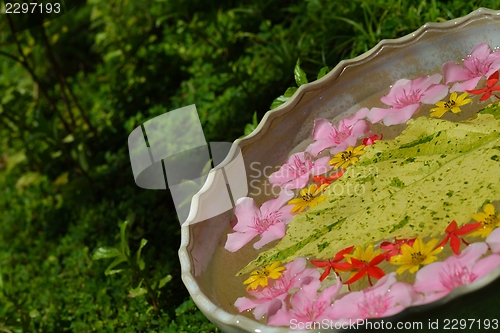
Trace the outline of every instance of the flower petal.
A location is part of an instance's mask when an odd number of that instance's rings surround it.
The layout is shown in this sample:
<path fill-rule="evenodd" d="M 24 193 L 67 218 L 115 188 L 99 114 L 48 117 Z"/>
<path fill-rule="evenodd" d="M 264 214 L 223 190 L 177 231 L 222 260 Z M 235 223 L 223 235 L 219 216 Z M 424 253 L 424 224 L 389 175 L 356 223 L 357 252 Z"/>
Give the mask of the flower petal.
<path fill-rule="evenodd" d="M 418 292 L 427 293 L 434 292 L 449 291 L 448 287 L 444 285 L 439 276 L 439 275 L 447 265 L 443 262 L 435 262 L 423 267 L 416 273 L 415 282 L 413 286 L 413 289 Z"/>
<path fill-rule="evenodd" d="M 399 109 L 393 109 L 392 108 L 393 112 L 389 113 L 385 116 L 383 121 L 384 125 L 389 126 L 397 124 L 402 124 L 407 122 L 412 116 L 419 107 L 421 105 L 417 104 L 412 104 Z"/>
<path fill-rule="evenodd" d="M 438 84 L 431 87 L 425 91 L 420 101 L 421 103 L 426 104 L 434 104 L 444 98 L 448 93 L 448 86 L 442 84 Z"/>
<path fill-rule="evenodd" d="M 253 227 L 255 218 L 260 220 L 261 214 L 259 209 L 255 203 L 254 199 L 248 197 L 244 197 L 237 200 L 235 207 L 235 214 L 237 218 L 237 224 L 232 229 L 239 232 L 247 232 Z"/>
<path fill-rule="evenodd" d="M 500 255 L 496 254 L 492 254 L 478 261 L 472 270 L 472 273 L 477 276 L 477 280 L 487 275 L 500 266 Z"/>
<path fill-rule="evenodd" d="M 496 254 L 500 254 L 500 228 L 496 228 L 486 239 L 485 241 L 488 245 L 492 252 Z"/>
<path fill-rule="evenodd" d="M 260 209 L 261 215 L 263 218 L 273 213 L 274 212 L 280 211 L 285 204 L 295 196 L 293 192 L 288 190 L 283 189 L 278 197 L 279 198 L 272 199 L 265 202 L 261 205 Z M 289 209 L 285 210 L 289 211 Z"/>
<path fill-rule="evenodd" d="M 454 62 L 450 61 L 443 64 L 442 69 L 443 73 L 443 77 L 445 84 L 446 84 L 454 82 L 466 80 L 470 79 L 470 76 L 469 71 L 463 68 Z"/>
<path fill-rule="evenodd" d="M 226 236 L 228 237 L 225 245 L 225 249 L 231 252 L 234 252 L 240 249 L 245 245 L 249 243 L 254 237 L 258 235 L 258 232 L 254 230 L 251 230 L 247 232 L 237 232 L 229 234 Z"/>
<path fill-rule="evenodd" d="M 261 234 L 261 236 L 260 240 L 255 243 L 253 245 L 255 249 L 259 249 L 263 246 L 273 241 L 281 238 L 285 236 L 286 232 L 286 227 L 284 223 L 276 223 L 268 228 L 266 231 Z"/>
<path fill-rule="evenodd" d="M 475 77 L 463 82 L 454 84 L 450 91 L 451 92 L 457 91 L 460 92 L 471 90 L 475 88 L 482 77 L 480 76 L 476 77 Z"/>

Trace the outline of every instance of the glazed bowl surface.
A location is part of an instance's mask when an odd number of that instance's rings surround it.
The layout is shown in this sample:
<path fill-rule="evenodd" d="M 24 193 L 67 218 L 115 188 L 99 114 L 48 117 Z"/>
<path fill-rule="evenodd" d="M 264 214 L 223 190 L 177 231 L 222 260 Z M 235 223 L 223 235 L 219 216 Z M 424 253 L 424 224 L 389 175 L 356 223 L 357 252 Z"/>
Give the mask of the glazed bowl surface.
<path fill-rule="evenodd" d="M 413 33 L 399 39 L 382 41 L 372 49 L 359 57 L 341 62 L 322 79 L 301 86 L 286 103 L 266 114 L 255 131 L 251 135 L 235 141 L 226 159 L 211 171 L 203 188 L 193 197 L 189 217 L 182 227 L 179 255 L 182 269 L 182 279 L 197 306 L 208 318 L 225 332 L 288 332 L 293 330 L 285 327 L 272 327 L 254 319 L 251 313 L 239 314 L 234 304 L 236 298 L 244 296 L 243 278 L 235 276 L 248 262 L 256 257 L 258 252 L 248 245 L 236 253 L 225 251 L 224 246 L 233 216 L 233 204 L 241 197 L 250 196 L 260 203 L 277 195 L 268 187 L 260 186 L 271 171 L 285 162 L 290 154 L 304 148 L 311 134 L 316 118 L 334 119 L 351 114 L 364 105 L 378 102 L 382 93 L 387 91 L 398 79 L 440 73 L 442 64 L 451 60 L 458 62 L 480 42 L 485 42 L 495 48 L 500 47 L 500 12 L 487 9 L 479 9 L 464 17 L 441 23 L 428 23 Z M 418 307 L 425 309 L 440 305 L 458 296 L 475 291 L 487 285 L 500 276 L 500 270 L 496 269 L 486 277 L 476 282 L 456 289 L 447 296 L 433 303 Z"/>

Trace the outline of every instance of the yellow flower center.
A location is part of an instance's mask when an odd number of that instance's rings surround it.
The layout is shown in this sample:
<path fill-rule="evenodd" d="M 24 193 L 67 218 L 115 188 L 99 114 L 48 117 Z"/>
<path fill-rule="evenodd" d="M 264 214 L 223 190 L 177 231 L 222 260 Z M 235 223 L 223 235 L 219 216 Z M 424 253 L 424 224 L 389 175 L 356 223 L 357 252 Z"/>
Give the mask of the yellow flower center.
<path fill-rule="evenodd" d="M 448 109 L 452 109 L 455 105 L 456 107 L 456 101 L 454 100 L 450 100 L 444 104 L 444 107 Z"/>
<path fill-rule="evenodd" d="M 484 219 L 483 223 L 484 225 L 493 226 L 497 224 L 499 222 L 497 217 L 496 216 L 492 214 L 488 214 L 488 216 Z"/>
<path fill-rule="evenodd" d="M 314 195 L 310 193 L 306 193 L 305 195 L 302 195 L 302 199 L 305 201 L 309 202 L 313 200 L 314 196 Z"/>
<path fill-rule="evenodd" d="M 426 256 L 424 255 L 419 251 L 411 254 L 412 262 L 413 264 L 417 265 L 421 263 L 421 262 L 425 260 Z"/>
<path fill-rule="evenodd" d="M 258 274 L 259 278 L 265 278 L 269 277 L 269 276 L 271 273 L 271 271 L 266 268 L 265 268 L 260 271 L 258 271 Z"/>
<path fill-rule="evenodd" d="M 346 151 L 341 154 L 341 159 L 346 162 L 347 162 L 348 160 L 349 162 L 352 157 L 352 151 Z"/>

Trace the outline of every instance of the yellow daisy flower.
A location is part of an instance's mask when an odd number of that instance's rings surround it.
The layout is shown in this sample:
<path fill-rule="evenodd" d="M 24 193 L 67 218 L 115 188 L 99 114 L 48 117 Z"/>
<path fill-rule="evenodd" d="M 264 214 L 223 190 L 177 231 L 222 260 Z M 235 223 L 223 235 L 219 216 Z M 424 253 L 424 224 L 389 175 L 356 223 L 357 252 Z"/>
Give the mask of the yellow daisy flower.
<path fill-rule="evenodd" d="M 430 111 L 430 116 L 438 118 L 442 117 L 446 112 L 450 111 L 457 114 L 461 111 L 460 107 L 467 104 L 472 102 L 472 99 L 466 98 L 469 93 L 465 92 L 459 96 L 456 91 L 451 94 L 448 102 L 440 101 L 436 103 L 437 108 L 432 108 Z"/>
<path fill-rule="evenodd" d="M 360 246 L 359 245 L 355 247 L 355 249 L 354 253 L 344 255 L 345 259 L 346 257 L 347 262 L 352 263 L 351 260 L 353 257 L 358 260 L 367 263 L 371 262 L 374 258 L 381 254 L 381 251 L 379 250 L 374 251 L 374 247 L 371 243 L 365 250 Z"/>
<path fill-rule="evenodd" d="M 481 223 L 481 227 L 477 230 L 471 233 L 470 236 L 480 236 L 486 238 L 492 232 L 495 227 L 500 227 L 500 215 L 495 215 L 495 209 L 492 204 L 488 204 L 484 206 L 483 211 L 472 215 L 472 218 L 476 221 Z"/>
<path fill-rule="evenodd" d="M 329 184 L 324 184 L 318 187 L 315 183 L 307 188 L 301 189 L 299 193 L 301 197 L 292 199 L 287 203 L 294 206 L 291 211 L 292 213 L 304 211 L 307 207 L 314 207 L 320 202 L 324 201 L 326 198 L 326 196 L 318 196 Z"/>
<path fill-rule="evenodd" d="M 266 266 L 261 270 L 256 270 L 251 272 L 251 276 L 246 280 L 245 279 L 244 284 L 249 284 L 246 289 L 257 289 L 258 286 L 266 287 L 268 284 L 268 279 L 277 279 L 281 276 L 282 272 L 285 268 L 284 266 L 278 267 L 281 263 L 279 261 L 272 264 Z"/>
<path fill-rule="evenodd" d="M 337 168 L 342 168 L 344 169 L 351 164 L 358 162 L 358 156 L 364 155 L 365 151 L 364 149 L 365 147 L 363 144 L 355 148 L 353 146 L 349 146 L 345 151 L 335 154 L 333 158 L 329 162 L 330 165 L 334 165 Z"/>
<path fill-rule="evenodd" d="M 396 255 L 391 257 L 390 262 L 395 265 L 403 265 L 397 269 L 396 273 L 401 274 L 408 269 L 410 273 L 415 273 L 423 265 L 429 264 L 437 260 L 436 254 L 440 253 L 442 251 L 443 247 L 434 248 L 439 240 L 435 238 L 431 240 L 425 245 L 421 238 L 417 238 L 412 246 L 404 243 L 401 247 L 401 255 Z"/>

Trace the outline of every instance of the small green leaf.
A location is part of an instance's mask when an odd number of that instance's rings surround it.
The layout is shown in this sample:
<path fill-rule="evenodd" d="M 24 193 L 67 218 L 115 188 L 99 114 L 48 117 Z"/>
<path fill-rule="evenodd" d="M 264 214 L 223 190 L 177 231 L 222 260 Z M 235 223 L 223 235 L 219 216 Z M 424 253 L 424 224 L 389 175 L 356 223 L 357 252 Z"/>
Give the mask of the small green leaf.
<path fill-rule="evenodd" d="M 290 97 L 281 96 L 277 98 L 272 102 L 272 103 L 270 107 L 271 110 L 276 108 L 286 102 L 289 98 Z"/>
<path fill-rule="evenodd" d="M 128 221 L 124 221 L 120 226 L 120 230 L 121 246 L 121 250 L 124 255 L 128 257 L 129 255 L 130 257 L 130 249 L 128 245 L 128 241 L 126 233 L 126 230 L 128 225 Z"/>
<path fill-rule="evenodd" d="M 326 66 L 321 68 L 318 74 L 317 79 L 319 79 L 323 77 L 329 72 L 329 68 Z"/>
<path fill-rule="evenodd" d="M 34 309 L 29 312 L 29 316 L 32 318 L 35 318 L 40 316 L 40 312 L 36 309 Z"/>
<path fill-rule="evenodd" d="M 159 281 L 159 284 L 158 289 L 162 288 L 164 286 L 169 282 L 172 280 L 172 276 L 170 274 L 166 276 Z"/>
<path fill-rule="evenodd" d="M 293 96 L 293 94 L 299 89 L 296 87 L 289 87 L 285 92 L 283 96 L 288 98 Z"/>
<path fill-rule="evenodd" d="M 73 135 L 74 134 L 70 134 L 68 135 L 64 138 L 63 138 L 62 142 L 65 143 L 70 143 L 74 141 L 75 139 Z"/>
<path fill-rule="evenodd" d="M 294 69 L 294 74 L 295 80 L 297 84 L 299 87 L 304 84 L 308 83 L 308 81 L 305 73 L 300 67 L 300 59 L 298 59 L 296 65 Z"/>
<path fill-rule="evenodd" d="M 92 258 L 94 260 L 104 259 L 113 258 L 118 256 L 122 254 L 115 248 L 113 247 L 99 247 L 93 255 Z"/>
<path fill-rule="evenodd" d="M 147 294 L 147 289 L 142 287 L 141 287 L 143 280 L 141 280 L 139 284 L 136 288 L 130 290 L 128 296 L 128 297 L 133 298 Z"/>
<path fill-rule="evenodd" d="M 145 263 L 143 259 L 141 257 L 140 259 L 142 249 L 147 243 L 148 242 L 146 239 L 142 238 L 141 241 L 140 246 L 137 252 L 137 263 L 138 265 L 140 270 L 144 270 L 145 266 Z"/>
<path fill-rule="evenodd" d="M 257 112 L 254 112 L 253 116 L 252 123 L 246 124 L 244 131 L 244 136 L 248 135 L 254 131 L 258 125 L 257 114 Z"/>
<path fill-rule="evenodd" d="M 127 258 L 121 254 L 106 268 L 105 273 L 106 276 L 118 273 L 123 271 L 125 269 L 119 269 L 113 270 L 113 268 L 122 263 L 127 261 Z"/>

